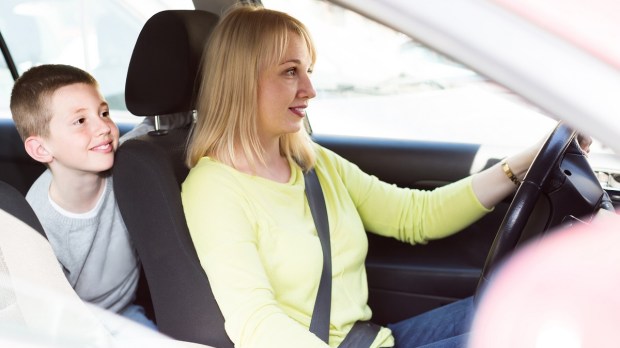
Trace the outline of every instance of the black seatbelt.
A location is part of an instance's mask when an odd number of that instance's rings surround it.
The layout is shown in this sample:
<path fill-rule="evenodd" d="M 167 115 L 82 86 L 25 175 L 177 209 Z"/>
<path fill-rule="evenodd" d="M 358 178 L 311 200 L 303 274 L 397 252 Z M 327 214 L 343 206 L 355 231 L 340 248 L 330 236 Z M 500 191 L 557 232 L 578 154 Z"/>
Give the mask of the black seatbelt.
<path fill-rule="evenodd" d="M 331 252 L 329 228 L 325 202 L 322 189 L 316 173 L 313 169 L 305 173 L 305 191 L 323 252 L 323 266 L 315 304 L 314 307 L 309 330 L 322 340 L 327 343 L 329 339 L 329 332 L 331 301 Z M 338 348 L 361 348 L 370 347 L 377 335 L 381 327 L 369 321 L 358 321 L 354 325 Z"/>
<path fill-rule="evenodd" d="M 328 220 L 324 197 L 316 172 L 312 169 L 305 173 L 305 191 L 321 245 L 323 254 L 323 266 L 315 304 L 314 307 L 309 330 L 322 340 L 327 343 L 329 339 L 329 332 L 331 301 L 331 251 Z"/>
<path fill-rule="evenodd" d="M 374 341 L 377 335 L 381 328 L 380 326 L 369 321 L 357 321 L 341 343 L 337 348 L 361 348 L 370 347 Z"/>

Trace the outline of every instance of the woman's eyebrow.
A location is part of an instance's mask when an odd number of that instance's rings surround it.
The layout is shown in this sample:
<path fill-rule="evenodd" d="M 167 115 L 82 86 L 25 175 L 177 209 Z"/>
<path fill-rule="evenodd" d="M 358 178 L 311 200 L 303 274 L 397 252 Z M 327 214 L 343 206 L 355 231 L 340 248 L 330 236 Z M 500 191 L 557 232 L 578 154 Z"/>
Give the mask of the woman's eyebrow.
<path fill-rule="evenodd" d="M 294 58 L 286 60 L 282 62 L 281 61 L 281 65 L 289 63 L 292 63 L 301 64 L 301 60 Z"/>

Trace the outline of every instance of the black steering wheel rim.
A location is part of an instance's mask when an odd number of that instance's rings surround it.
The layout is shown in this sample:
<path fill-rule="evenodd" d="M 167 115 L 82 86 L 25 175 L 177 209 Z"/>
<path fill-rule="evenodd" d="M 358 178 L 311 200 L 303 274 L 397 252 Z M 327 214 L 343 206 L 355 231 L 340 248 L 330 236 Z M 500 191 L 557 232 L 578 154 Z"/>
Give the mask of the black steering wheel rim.
<path fill-rule="evenodd" d="M 559 166 L 562 159 L 576 136 L 576 132 L 564 123 L 560 122 L 551 133 L 533 161 L 523 181 L 519 186 L 512 202 L 500 226 L 494 241 L 488 254 L 479 280 L 476 297 L 489 281 L 490 274 L 505 257 L 516 248 L 521 236 L 524 231 L 538 199 L 542 193 L 544 185 L 551 177 L 554 170 Z"/>

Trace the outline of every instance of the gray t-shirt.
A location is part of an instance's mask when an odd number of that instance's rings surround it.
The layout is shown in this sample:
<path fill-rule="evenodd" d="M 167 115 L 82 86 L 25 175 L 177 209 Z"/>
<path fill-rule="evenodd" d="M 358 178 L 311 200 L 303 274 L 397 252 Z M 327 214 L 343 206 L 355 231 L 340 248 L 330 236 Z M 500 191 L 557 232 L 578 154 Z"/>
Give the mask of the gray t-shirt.
<path fill-rule="evenodd" d="M 139 277 L 139 260 L 119 211 L 113 191 L 112 178 L 108 176 L 104 191 L 95 208 L 89 212 L 81 214 L 75 214 L 64 210 L 53 202 L 49 196 L 49 189 L 52 177 L 51 172 L 47 169 L 34 183 L 27 194 L 26 198 L 33 208 L 44 229 L 50 243 L 59 261 L 64 268 L 67 279 L 81 299 L 118 313 L 134 301 Z"/>

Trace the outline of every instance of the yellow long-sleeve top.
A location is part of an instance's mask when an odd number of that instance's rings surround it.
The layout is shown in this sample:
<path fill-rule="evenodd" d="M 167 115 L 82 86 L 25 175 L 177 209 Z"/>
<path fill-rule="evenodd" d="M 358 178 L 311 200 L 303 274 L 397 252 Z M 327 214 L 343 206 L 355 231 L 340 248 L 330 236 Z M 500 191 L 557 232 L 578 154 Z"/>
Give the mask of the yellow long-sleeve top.
<path fill-rule="evenodd" d="M 216 300 L 223 314 L 227 333 L 237 347 L 328 347 L 308 330 L 316 297 L 323 261 L 321 246 L 306 198 L 303 171 L 292 162 L 290 182 L 281 183 L 246 174 L 205 156 L 191 170 L 182 187 L 182 198 L 189 229 L 201 263 L 207 274 Z M 407 190 L 379 181 L 376 177 L 365 174 L 358 167 L 325 148 L 318 147 L 315 167 L 324 193 L 328 215 L 332 254 L 332 296 L 329 346 L 337 347 L 357 320 L 370 320 L 372 310 L 367 306 L 368 288 L 364 263 L 368 248 L 367 231 L 396 238 L 407 243 L 421 243 L 453 234 L 488 212 L 475 197 L 469 178 L 432 191 Z M 382 328 L 372 347 L 388 347 L 394 345 L 390 329 Z"/>

